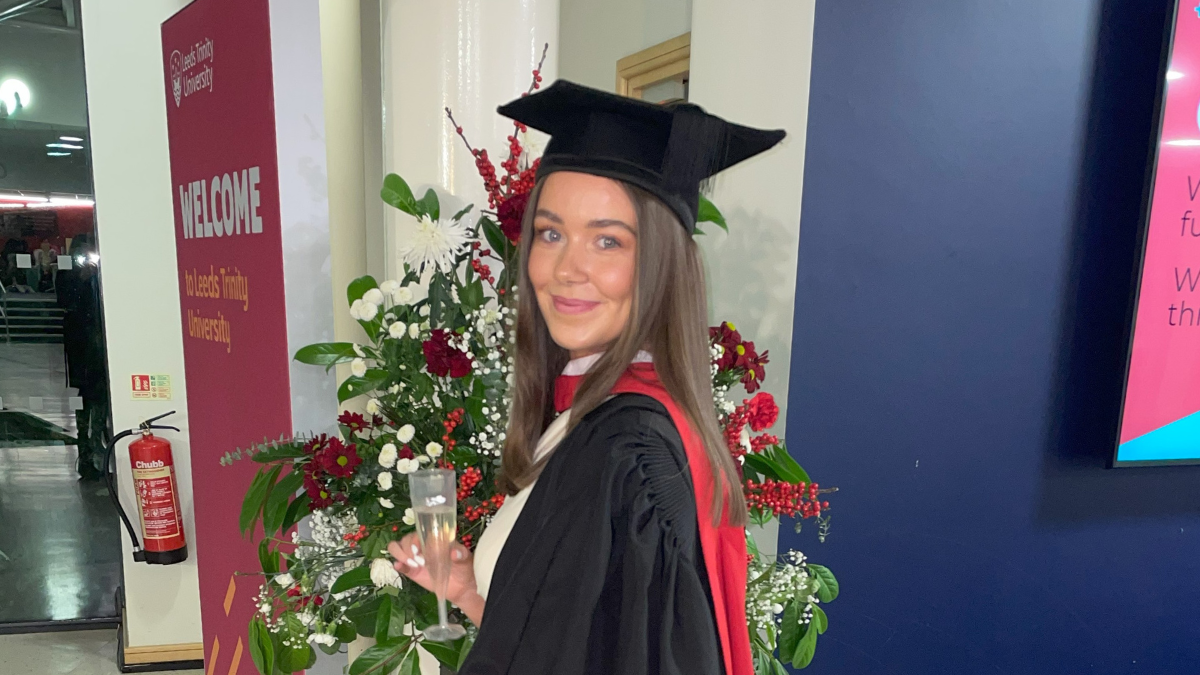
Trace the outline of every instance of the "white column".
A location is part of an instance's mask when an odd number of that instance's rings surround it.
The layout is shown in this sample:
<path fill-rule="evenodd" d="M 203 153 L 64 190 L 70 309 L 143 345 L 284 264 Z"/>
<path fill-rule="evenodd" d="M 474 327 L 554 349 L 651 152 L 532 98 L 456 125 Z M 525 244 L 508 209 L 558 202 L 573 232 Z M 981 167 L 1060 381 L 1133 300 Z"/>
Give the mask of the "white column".
<path fill-rule="evenodd" d="M 469 202 L 486 208 L 486 197 L 472 157 L 446 117 L 444 109 L 449 106 L 475 148 L 487 148 L 497 165 L 506 155 L 506 137 L 512 133 L 512 123 L 495 112 L 497 107 L 526 91 L 547 42 L 550 47 L 543 69 L 543 86 L 557 75 L 558 0 L 383 0 L 383 28 L 384 169 L 402 175 L 419 197 L 427 187 L 454 194 L 460 200 L 443 206 L 442 213 L 452 213 Z M 387 209 L 387 275 L 397 275 L 394 232 L 395 210 Z"/>

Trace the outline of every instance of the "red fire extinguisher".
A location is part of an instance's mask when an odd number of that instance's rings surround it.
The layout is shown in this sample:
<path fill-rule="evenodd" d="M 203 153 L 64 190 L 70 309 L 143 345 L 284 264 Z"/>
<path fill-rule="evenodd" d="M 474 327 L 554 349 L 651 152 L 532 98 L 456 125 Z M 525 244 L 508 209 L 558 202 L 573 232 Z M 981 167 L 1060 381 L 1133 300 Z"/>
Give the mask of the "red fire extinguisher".
<path fill-rule="evenodd" d="M 103 470 L 111 497 L 132 540 L 135 561 L 143 561 L 149 564 L 174 564 L 186 560 L 188 554 L 170 444 L 166 439 L 153 435 L 152 430 L 180 430 L 174 427 L 154 423 L 174 413 L 172 411 L 142 422 L 137 430 L 129 429 L 118 433 L 108 445 Z M 109 461 L 112 456 L 117 442 L 140 431 L 141 436 L 128 446 L 142 536 L 142 543 L 120 503 L 115 486 L 114 474 L 109 472 Z"/>

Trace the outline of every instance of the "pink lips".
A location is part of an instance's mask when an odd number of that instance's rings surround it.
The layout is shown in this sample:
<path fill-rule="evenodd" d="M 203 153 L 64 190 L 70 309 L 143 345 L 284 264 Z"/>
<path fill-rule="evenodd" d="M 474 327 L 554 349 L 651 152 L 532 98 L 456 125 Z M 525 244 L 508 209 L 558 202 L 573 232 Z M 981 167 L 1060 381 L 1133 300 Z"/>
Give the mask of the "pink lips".
<path fill-rule="evenodd" d="M 556 310 L 562 314 L 575 315 L 586 313 L 600 304 L 599 302 L 565 298 L 557 295 L 552 295 L 553 301 Z"/>

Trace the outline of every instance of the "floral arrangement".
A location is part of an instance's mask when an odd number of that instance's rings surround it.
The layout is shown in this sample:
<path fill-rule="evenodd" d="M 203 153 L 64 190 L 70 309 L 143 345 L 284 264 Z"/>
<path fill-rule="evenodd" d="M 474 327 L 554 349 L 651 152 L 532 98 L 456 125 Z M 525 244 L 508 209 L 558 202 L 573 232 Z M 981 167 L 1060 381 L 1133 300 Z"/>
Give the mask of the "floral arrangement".
<path fill-rule="evenodd" d="M 516 124 L 500 178 L 485 151 L 470 147 L 461 127 L 454 126 L 474 156 L 488 194 L 488 206 L 471 225 L 470 206 L 445 218 L 433 189 L 417 199 L 406 182 L 394 173 L 386 177 L 380 196 L 388 203 L 417 221 L 403 249 L 404 278 L 380 282 L 365 276 L 348 286 L 349 311 L 368 337 L 364 343 L 328 343 L 306 346 L 294 356 L 299 361 L 328 369 L 348 363 L 351 375 L 338 387 L 339 403 L 365 396 L 365 413 L 345 412 L 338 417 L 338 434 L 285 438 L 228 453 L 222 463 L 248 459 L 262 465 L 247 490 L 238 524 L 243 534 L 263 533 L 258 549 L 263 581 L 257 600 L 259 609 L 249 626 L 251 656 L 263 675 L 300 671 L 315 663 L 317 648 L 331 655 L 361 636 L 376 640 L 350 664 L 348 674 L 418 673 L 417 645 L 454 670 L 463 662 L 476 632 L 461 615 L 454 618 L 470 628 L 467 636 L 452 644 L 424 640 L 419 631 L 437 621 L 435 596 L 414 584 L 404 584 L 386 552 L 387 544 L 415 530 L 406 475 L 428 465 L 454 469 L 458 475 L 458 531 L 461 542 L 471 548 L 505 497 L 495 488 L 507 423 L 508 391 L 512 378 L 513 297 L 520 225 L 537 165 L 518 136 L 525 130 Z M 761 387 L 768 361 L 727 322 L 711 329 L 715 404 L 730 452 L 741 461 L 750 520 L 760 525 L 782 516 L 817 520 L 822 539 L 828 528 L 826 490 L 814 484 L 769 431 L 780 413 L 771 395 L 762 391 L 736 405 L 729 397 L 734 386 L 753 394 Z M 828 619 L 818 604 L 835 599 L 839 588 L 833 574 L 794 551 L 776 558 L 763 555 L 749 538 L 747 612 L 757 673 L 784 674 L 784 661 L 803 668 L 811 661 L 818 634 L 825 631 Z M 719 211 L 704 199 L 701 220 L 726 227 Z M 301 537 L 296 525 L 307 516 L 311 532 Z M 540 86 L 540 68 L 534 71 L 531 92 Z"/>

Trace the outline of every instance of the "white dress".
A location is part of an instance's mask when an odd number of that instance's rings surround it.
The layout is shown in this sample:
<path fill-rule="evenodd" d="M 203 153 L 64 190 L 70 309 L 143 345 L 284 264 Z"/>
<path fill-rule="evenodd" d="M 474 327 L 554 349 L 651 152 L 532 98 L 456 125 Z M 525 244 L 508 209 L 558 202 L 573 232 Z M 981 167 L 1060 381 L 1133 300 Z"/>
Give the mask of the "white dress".
<path fill-rule="evenodd" d="M 478 594 L 486 600 L 498 558 L 535 484 L 536 480 L 515 495 L 508 497 L 492 518 L 490 523 L 480 537 L 475 550 L 473 564 Z M 566 434 L 570 409 L 558 416 L 547 428 L 541 437 L 535 450 L 535 461 L 539 460 L 556 447 Z M 571 360 L 562 373 L 569 376 L 584 375 L 599 360 L 602 353 Z M 651 354 L 640 350 L 632 362 L 652 362 Z"/>

